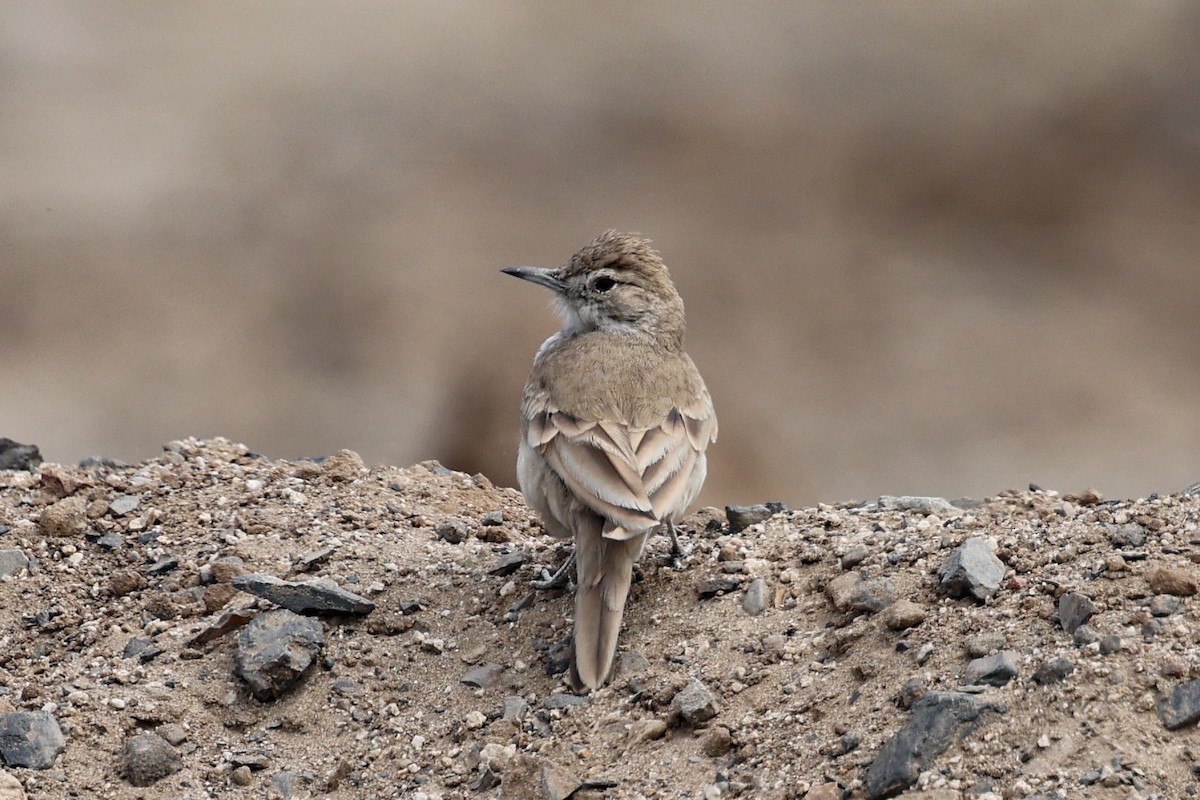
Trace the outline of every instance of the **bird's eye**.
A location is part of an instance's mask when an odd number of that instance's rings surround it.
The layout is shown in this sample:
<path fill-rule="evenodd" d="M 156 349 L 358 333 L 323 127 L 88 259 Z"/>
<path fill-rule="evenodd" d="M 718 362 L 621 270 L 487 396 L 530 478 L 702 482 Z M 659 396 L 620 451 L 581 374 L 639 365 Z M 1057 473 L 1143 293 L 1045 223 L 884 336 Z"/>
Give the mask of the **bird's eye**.
<path fill-rule="evenodd" d="M 600 292 L 608 292 L 616 285 L 616 281 L 609 277 L 599 277 L 593 284 L 594 289 Z"/>

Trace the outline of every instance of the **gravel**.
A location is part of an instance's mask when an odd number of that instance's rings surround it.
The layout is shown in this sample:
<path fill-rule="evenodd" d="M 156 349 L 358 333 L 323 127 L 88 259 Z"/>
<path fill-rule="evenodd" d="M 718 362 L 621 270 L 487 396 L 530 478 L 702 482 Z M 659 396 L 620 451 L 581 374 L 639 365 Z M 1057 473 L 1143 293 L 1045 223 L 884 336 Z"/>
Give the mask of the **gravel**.
<path fill-rule="evenodd" d="M 465 797 L 726 798 L 880 797 L 903 790 L 928 798 L 1120 796 L 1163 799 L 1200 793 L 1194 739 L 1200 708 L 1194 668 L 1200 621 L 1190 588 L 1200 568 L 1200 495 L 1121 500 L 1010 490 L 978 501 L 903 500 L 793 508 L 763 503 L 755 522 L 706 508 L 678 523 L 692 555 L 672 566 L 665 537 L 652 537 L 636 570 L 611 683 L 583 697 L 571 691 L 566 673 L 574 604 L 568 590 L 530 591 L 539 566 L 560 561 L 566 546 L 544 535 L 517 492 L 430 462 L 405 468 L 367 466 L 347 450 L 323 460 L 272 461 L 229 441 L 186 439 L 147 461 L 0 471 L 0 549 L 24 556 L 0 583 L 0 720 L 38 720 L 46 737 L 37 769 L 6 762 L 1 771 L 38 800 L 128 800 L 148 796 L 455 798 Z M 335 586 L 358 599 L 309 618 L 234 584 L 301 591 Z M 135 768 L 142 741 L 158 756 Z M 1090 603 L 1092 613 L 1071 633 L 1067 625 Z"/>

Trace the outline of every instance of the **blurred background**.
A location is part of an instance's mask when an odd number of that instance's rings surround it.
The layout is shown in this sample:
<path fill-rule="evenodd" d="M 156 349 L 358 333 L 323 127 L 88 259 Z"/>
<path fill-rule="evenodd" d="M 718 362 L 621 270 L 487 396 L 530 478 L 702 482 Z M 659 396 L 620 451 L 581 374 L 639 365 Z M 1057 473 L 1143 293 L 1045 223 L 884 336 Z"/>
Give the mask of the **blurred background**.
<path fill-rule="evenodd" d="M 535 349 L 557 326 L 544 291 L 498 273 L 505 264 L 556 265 L 605 228 L 639 231 L 656 241 L 688 306 L 688 349 L 708 380 L 721 420 L 703 503 L 836 501 L 903 493 L 977 497 L 1033 482 L 1066 491 L 1094 487 L 1110 497 L 1177 491 L 1200 476 L 1200 5 L 1191 2 L 772 3 L 112 2 L 31 0 L 0 8 L 0 435 L 40 445 L 46 460 L 72 462 L 92 454 L 141 461 L 174 437 L 225 435 L 269 456 L 292 458 L 354 448 L 370 463 L 406 464 L 428 458 L 512 484 L 519 395 Z"/>

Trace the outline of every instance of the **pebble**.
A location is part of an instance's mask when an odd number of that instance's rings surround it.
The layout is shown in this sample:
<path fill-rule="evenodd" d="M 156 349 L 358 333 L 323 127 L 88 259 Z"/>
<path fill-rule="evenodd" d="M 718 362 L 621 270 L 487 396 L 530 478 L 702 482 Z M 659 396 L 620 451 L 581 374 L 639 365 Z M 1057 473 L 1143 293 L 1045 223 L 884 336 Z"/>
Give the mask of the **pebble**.
<path fill-rule="evenodd" d="M 504 800 L 566 800 L 577 792 L 583 784 L 575 774 L 559 765 L 537 756 L 521 753 L 514 758 L 506 773 L 500 789 L 500 797 Z"/>
<path fill-rule="evenodd" d="M 1072 634 L 1096 612 L 1095 604 L 1088 596 L 1075 592 L 1068 592 L 1059 598 L 1058 608 L 1060 624 L 1065 632 Z"/>
<path fill-rule="evenodd" d="M 840 800 L 843 796 L 843 789 L 837 782 L 827 782 L 811 788 L 804 794 L 802 800 Z"/>
<path fill-rule="evenodd" d="M 239 633 L 234 658 L 234 673 L 248 684 L 254 696 L 260 700 L 274 699 L 286 693 L 311 667 L 325 643 L 324 627 L 320 621 L 300 616 L 289 610 L 276 610 L 263 613 L 253 619 Z"/>
<path fill-rule="evenodd" d="M 740 584 L 740 580 L 733 578 L 717 578 L 707 580 L 701 583 L 697 589 L 698 596 L 702 600 L 711 599 L 720 595 L 729 593 L 737 589 Z"/>
<path fill-rule="evenodd" d="M 988 656 L 974 659 L 967 666 L 964 676 L 964 683 L 971 685 L 984 684 L 994 686 L 1002 686 L 1018 676 L 1018 671 L 1016 659 L 1018 654 L 1011 650 L 1003 650 L 993 656 Z"/>
<path fill-rule="evenodd" d="M 786 512 L 787 508 L 786 504 L 782 502 L 769 502 L 764 504 L 748 505 L 727 505 L 725 509 L 726 517 L 729 523 L 729 530 L 731 534 L 737 534 L 749 526 L 766 520 L 778 513 Z"/>
<path fill-rule="evenodd" d="M 469 670 L 460 680 L 461 683 L 478 688 L 490 688 L 498 684 L 500 679 L 504 672 L 504 665 L 494 662 L 490 662 Z"/>
<path fill-rule="evenodd" d="M 518 721 L 524 718 L 529 710 L 529 705 L 523 697 L 517 696 L 509 696 L 504 699 L 503 703 L 502 718 L 505 720 L 514 720 Z"/>
<path fill-rule="evenodd" d="M 967 655 L 973 658 L 977 658 L 989 655 L 1003 648 L 1006 643 L 1006 636 L 1004 632 L 996 630 L 997 631 L 984 631 L 967 637 L 965 644 Z"/>
<path fill-rule="evenodd" d="M 466 524 L 461 521 L 452 519 L 447 519 L 437 526 L 435 533 L 438 538 L 454 545 L 460 544 L 468 538 L 469 530 Z"/>
<path fill-rule="evenodd" d="M 1072 638 L 1074 644 L 1079 647 L 1084 647 L 1100 640 L 1100 635 L 1090 625 L 1082 624 L 1074 632 Z"/>
<path fill-rule="evenodd" d="M 125 749 L 125 775 L 130 784 L 137 787 L 146 787 L 182 769 L 182 760 L 179 754 L 165 739 L 153 732 L 146 732 L 127 739 Z"/>
<path fill-rule="evenodd" d="M 38 446 L 20 443 L 5 437 L 0 439 L 0 470 L 29 470 L 41 464 L 42 458 Z"/>
<path fill-rule="evenodd" d="M 869 556 L 870 552 L 868 548 L 864 545 L 856 545 L 843 554 L 839 560 L 840 569 L 847 570 L 852 569 L 860 564 Z"/>
<path fill-rule="evenodd" d="M 231 774 L 232 781 L 237 785 L 245 787 L 251 785 L 253 779 L 250 767 L 244 765 L 235 768 Z"/>
<path fill-rule="evenodd" d="M 1160 706 L 1159 715 L 1164 726 L 1169 730 L 1174 730 L 1200 721 L 1200 680 L 1193 680 L 1179 685 L 1174 688 L 1168 701 Z"/>
<path fill-rule="evenodd" d="M 370 614 L 375 608 L 375 604 L 368 599 L 342 588 L 330 579 L 320 578 L 301 582 L 285 581 L 271 575 L 261 574 L 245 574 L 232 577 L 231 583 L 233 587 L 261 597 L 298 614 L 313 612 L 327 613 Z"/>
<path fill-rule="evenodd" d="M 18 549 L 4 549 L 0 551 L 0 578 L 12 576 L 17 574 L 27 569 L 29 565 L 29 559 L 23 551 Z"/>
<path fill-rule="evenodd" d="M 526 561 L 526 557 L 524 552 L 518 550 L 505 555 L 492 567 L 488 570 L 488 574 L 495 576 L 504 577 L 511 575 L 517 571 Z"/>
<path fill-rule="evenodd" d="M 83 535 L 89 528 L 89 522 L 86 515 L 87 500 L 84 496 L 77 495 L 60 500 L 47 508 L 42 512 L 39 524 L 44 535 L 51 537 L 71 537 Z"/>
<path fill-rule="evenodd" d="M 188 736 L 187 730 L 181 725 L 177 723 L 168 723 L 160 726 L 157 730 L 157 733 L 172 746 L 177 747 L 182 744 L 187 740 Z"/>
<path fill-rule="evenodd" d="M 588 701 L 586 696 L 580 695 L 558 693 L 554 693 L 546 697 L 543 704 L 546 709 L 559 709 L 574 706 L 584 705 Z"/>
<path fill-rule="evenodd" d="M 1182 599 L 1176 595 L 1164 594 L 1154 595 L 1149 605 L 1149 609 L 1151 614 L 1156 617 L 1164 617 L 1169 616 L 1178 611 L 1182 603 Z"/>
<path fill-rule="evenodd" d="M 1158 594 L 1173 595 L 1183 597 L 1190 597 L 1200 592 L 1200 582 L 1193 571 L 1180 567 L 1155 567 L 1147 570 L 1146 577 L 1152 591 Z"/>
<path fill-rule="evenodd" d="M 668 726 L 665 720 L 653 718 L 637 720 L 631 724 L 629 738 L 632 744 L 636 744 L 640 742 L 659 739 L 666 733 Z"/>
<path fill-rule="evenodd" d="M 0 759 L 5 765 L 42 770 L 50 768 L 65 747 L 65 739 L 57 720 L 47 711 L 17 712 L 0 714 Z"/>
<path fill-rule="evenodd" d="M 465 715 L 464 719 L 464 723 L 468 729 L 475 730 L 482 728 L 487 723 L 487 716 L 478 710 L 472 710 Z"/>
<path fill-rule="evenodd" d="M 926 618 L 926 612 L 923 606 L 906 598 L 895 602 L 886 608 L 881 616 L 881 620 L 886 627 L 892 630 L 905 630 L 922 624 Z"/>
<path fill-rule="evenodd" d="M 879 498 L 879 507 L 907 511 L 914 511 L 926 515 L 937 515 L 943 517 L 959 516 L 962 512 L 946 499 L 938 497 L 904 496 L 885 496 Z"/>
<path fill-rule="evenodd" d="M 982 602 L 992 597 L 999 588 L 1007 569 L 1003 562 L 995 555 L 993 545 L 988 538 L 972 537 L 963 542 L 940 567 L 938 571 L 941 586 L 951 597 L 960 598 L 968 596 Z"/>
<path fill-rule="evenodd" d="M 695 726 L 714 718 L 717 713 L 714 697 L 705 684 L 697 679 L 693 679 L 675 694 L 671 702 L 671 707 L 688 725 Z"/>
<path fill-rule="evenodd" d="M 825 593 L 837 611 L 848 611 L 854 599 L 856 588 L 862 577 L 857 573 L 849 572 L 838 575 L 828 582 L 825 587 Z"/>
<path fill-rule="evenodd" d="M 888 607 L 895 602 L 895 590 L 894 583 L 891 578 L 879 577 L 860 581 L 852 589 L 849 602 L 849 611 L 856 613 L 876 613 Z"/>
<path fill-rule="evenodd" d="M 920 646 L 914 655 L 914 659 L 917 665 L 922 665 L 928 660 L 935 650 L 935 645 L 931 642 L 926 642 Z"/>
<path fill-rule="evenodd" d="M 365 464 L 359 454 L 349 449 L 342 449 L 330 456 L 321 463 L 322 471 L 326 478 L 334 482 L 348 481 L 359 477 L 367 471 Z"/>
<path fill-rule="evenodd" d="M 130 513 L 136 509 L 141 503 L 141 497 L 133 495 L 124 495 L 116 498 L 109 503 L 109 509 L 113 515 L 119 517 Z"/>
<path fill-rule="evenodd" d="M 1033 674 L 1032 680 L 1039 685 L 1048 685 L 1061 682 L 1074 672 L 1076 666 L 1070 660 L 1060 657 L 1056 657 L 1042 664 Z"/>
<path fill-rule="evenodd" d="M 701 751 L 707 756 L 713 758 L 722 756 L 729 752 L 732 747 L 732 738 L 731 733 L 725 726 L 717 725 L 710 728 L 708 733 L 701 741 Z"/>
<path fill-rule="evenodd" d="M 767 604 L 767 587 L 765 581 L 760 578 L 756 578 L 751 582 L 743 596 L 742 603 L 743 610 L 753 616 L 757 616 L 763 612 Z"/>
<path fill-rule="evenodd" d="M 1119 652 L 1122 648 L 1122 639 L 1117 635 L 1111 634 L 1103 637 L 1099 643 L 1099 652 L 1103 655 L 1110 655 Z"/>

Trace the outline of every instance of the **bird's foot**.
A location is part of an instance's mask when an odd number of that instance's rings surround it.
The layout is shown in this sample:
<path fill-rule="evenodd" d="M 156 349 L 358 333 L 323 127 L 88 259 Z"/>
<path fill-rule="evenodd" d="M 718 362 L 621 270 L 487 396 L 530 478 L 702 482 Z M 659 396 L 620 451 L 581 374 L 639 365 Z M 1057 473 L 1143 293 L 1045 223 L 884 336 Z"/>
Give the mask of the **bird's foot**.
<path fill-rule="evenodd" d="M 542 579 L 531 581 L 531 587 L 539 590 L 566 589 L 572 588 L 572 583 L 570 575 L 571 569 L 575 561 L 575 555 L 573 551 L 558 569 L 551 575 L 548 569 L 543 568 L 541 572 Z"/>

